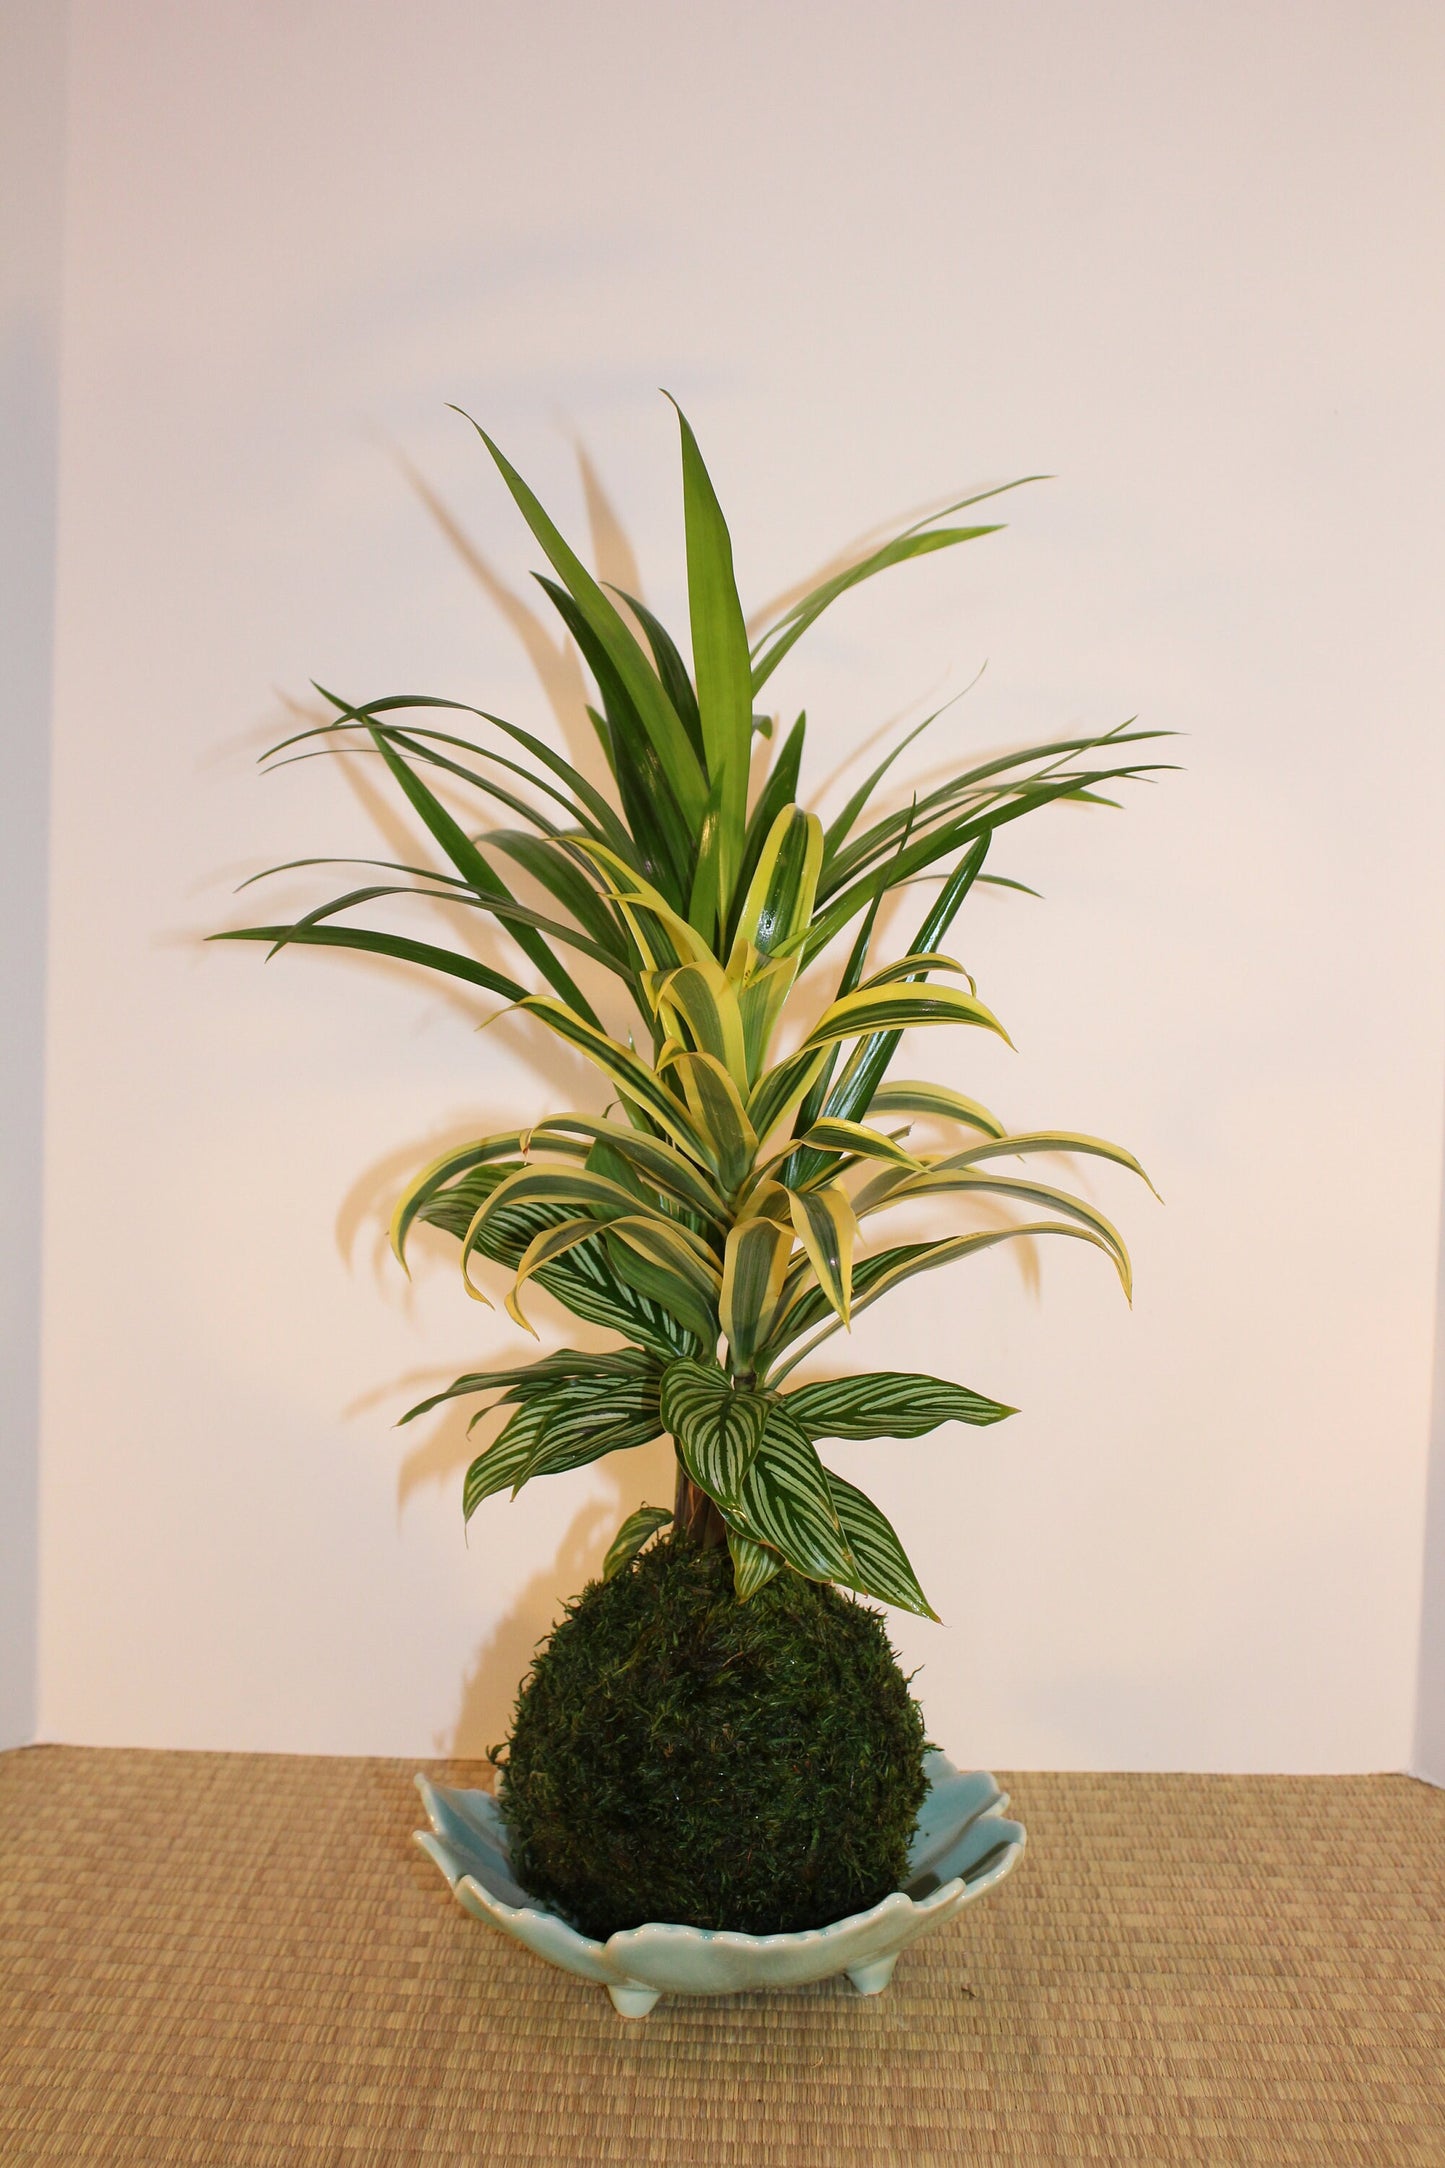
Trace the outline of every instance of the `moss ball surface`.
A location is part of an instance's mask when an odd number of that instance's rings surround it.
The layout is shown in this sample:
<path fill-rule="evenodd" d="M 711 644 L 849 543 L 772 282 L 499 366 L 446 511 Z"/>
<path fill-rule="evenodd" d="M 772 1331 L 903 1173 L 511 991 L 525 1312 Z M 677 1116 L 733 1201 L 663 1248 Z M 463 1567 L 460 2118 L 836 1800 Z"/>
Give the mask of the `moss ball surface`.
<path fill-rule="evenodd" d="M 743 1605 L 735 1597 L 729 1552 L 673 1538 L 654 1544 L 612 1582 L 592 1582 L 567 1610 L 522 1687 L 498 1793 L 518 1877 L 530 1892 L 595 1939 L 654 1920 L 763 1933 L 817 1928 L 870 1906 L 907 1879 L 907 1847 L 925 1791 L 925 1723 L 894 1658 L 881 1613 L 785 1570 Z"/>

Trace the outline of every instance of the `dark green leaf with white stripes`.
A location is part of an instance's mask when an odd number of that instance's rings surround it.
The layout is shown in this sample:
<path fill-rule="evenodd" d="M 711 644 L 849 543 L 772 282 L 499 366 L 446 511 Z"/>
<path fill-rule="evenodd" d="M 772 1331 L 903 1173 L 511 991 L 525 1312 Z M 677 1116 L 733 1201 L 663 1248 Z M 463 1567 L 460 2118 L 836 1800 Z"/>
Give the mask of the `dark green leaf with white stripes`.
<path fill-rule="evenodd" d="M 743 1483 L 740 1504 L 729 1516 L 743 1533 L 777 1551 L 786 1563 L 809 1579 L 849 1581 L 855 1568 L 822 1465 L 810 1439 L 779 1402 L 771 1405 L 761 1441 Z"/>
<path fill-rule="evenodd" d="M 761 1394 L 735 1388 L 722 1367 L 685 1360 L 671 1364 L 663 1374 L 660 1401 L 663 1424 L 673 1437 L 689 1477 L 725 1510 L 737 1506 L 767 1421 L 770 1404 Z"/>
<path fill-rule="evenodd" d="M 659 1529 L 674 1518 L 670 1509 L 644 1505 L 628 1517 L 620 1527 L 604 1558 L 601 1578 L 606 1583 L 629 1566 L 642 1548 Z"/>
<path fill-rule="evenodd" d="M 936 1620 L 938 1616 L 926 1598 L 890 1522 L 863 1493 L 830 1471 L 827 1478 L 832 1499 L 854 1563 L 853 1572 L 837 1577 L 858 1592 Z"/>
<path fill-rule="evenodd" d="M 734 1572 L 734 1589 L 739 1602 L 746 1602 L 773 1578 L 781 1568 L 783 1562 L 776 1552 L 756 1542 L 736 1529 L 729 1526 L 728 1539 Z"/>
<path fill-rule="evenodd" d="M 864 1373 L 807 1384 L 784 1396 L 784 1407 L 812 1439 L 871 1439 L 883 1437 L 909 1439 L 925 1434 L 948 1420 L 980 1425 L 994 1423 L 1017 1411 L 963 1387 L 927 1375 L 902 1373 Z"/>

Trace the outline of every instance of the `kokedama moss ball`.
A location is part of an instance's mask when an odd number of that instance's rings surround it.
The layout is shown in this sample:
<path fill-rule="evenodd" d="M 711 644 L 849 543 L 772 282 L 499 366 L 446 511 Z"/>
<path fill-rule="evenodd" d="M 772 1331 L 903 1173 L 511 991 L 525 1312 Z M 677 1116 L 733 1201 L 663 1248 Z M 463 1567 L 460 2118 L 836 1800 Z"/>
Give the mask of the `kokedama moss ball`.
<path fill-rule="evenodd" d="M 882 1615 L 830 1588 L 782 1571 L 744 1606 L 735 1598 L 729 1553 L 675 1537 L 655 1544 L 611 1582 L 591 1582 L 560 1622 L 522 1687 L 498 1794 L 519 1879 L 529 1891 L 596 1939 L 652 1920 L 764 1933 L 820 1927 L 871 1905 L 907 1879 L 907 1847 L 926 1788 L 924 1719 L 893 1656 Z"/>

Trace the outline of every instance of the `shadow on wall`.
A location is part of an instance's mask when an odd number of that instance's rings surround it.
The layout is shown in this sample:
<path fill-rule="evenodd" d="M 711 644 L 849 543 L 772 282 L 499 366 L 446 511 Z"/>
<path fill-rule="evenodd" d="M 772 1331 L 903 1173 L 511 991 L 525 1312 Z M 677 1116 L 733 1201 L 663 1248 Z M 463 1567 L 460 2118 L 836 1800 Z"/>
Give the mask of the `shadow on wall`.
<path fill-rule="evenodd" d="M 608 1497 L 590 1499 L 572 1519 L 552 1564 L 534 1575 L 477 1653 L 463 1680 L 460 1709 L 452 1732 L 437 1738 L 437 1751 L 459 1759 L 480 1759 L 508 1736 L 517 1692 L 538 1648 L 557 1623 L 564 1604 L 600 1573 L 605 1553 L 623 1519 L 644 1503 L 671 1505 L 674 1480 L 674 1455 L 669 1441 L 663 1440 L 601 1463 L 594 1472 L 608 1484 Z M 481 1510 L 506 1511 L 506 1499 L 488 1500 Z"/>
<path fill-rule="evenodd" d="M 506 1739 L 520 1683 L 567 1601 L 597 1575 L 621 1520 L 643 1503 L 671 1503 L 676 1468 L 670 1442 L 662 1441 L 610 1459 L 590 1471 L 606 1492 L 590 1496 L 573 1518 L 552 1562 L 534 1575 L 484 1642 L 464 1674 L 456 1723 L 436 1739 L 437 1752 L 460 1759 L 477 1760 Z M 565 634 L 558 640 L 540 613 L 498 577 L 448 506 L 403 453 L 393 447 L 393 457 L 441 533 L 520 641 L 535 671 L 571 760 L 599 788 L 605 783 L 599 747 L 588 721 L 580 660 Z M 337 1244 L 349 1261 L 367 1225 L 373 1233 L 369 1267 L 378 1278 L 391 1267 L 384 1228 L 397 1192 L 422 1164 L 455 1141 L 509 1125 L 520 1109 L 480 1118 L 475 1113 L 452 1133 L 387 1156 L 360 1176 L 338 1214 Z M 462 1475 L 482 1447 L 486 1429 L 495 1434 L 511 1410 L 483 1419 L 483 1436 L 468 1434 L 477 1402 L 459 1401 L 439 1409 L 398 1469 L 397 1514 L 419 1490 L 434 1486 L 459 1504 Z M 635 555 L 582 443 L 576 445 L 596 563 L 602 578 L 635 595 L 643 592 Z M 550 1041 L 526 1048 L 544 1082 L 548 1104 L 585 1103 L 595 1082 L 585 1064 Z M 601 1350 L 615 1337 L 569 1315 L 534 1286 L 531 1301 L 539 1323 L 550 1312 L 548 1339 Z M 395 833 L 396 809 L 369 787 L 354 766 L 347 779 L 400 855 L 416 854 L 416 839 Z M 450 1374 L 407 1377 L 353 1405 L 353 1414 L 405 1389 L 413 1399 L 450 1383 Z M 417 1251 L 456 1271 L 456 1250 L 447 1238 L 419 1226 L 414 1238 Z M 521 1349 L 487 1358 L 494 1365 L 529 1358 Z M 478 926 L 469 945 L 484 948 L 492 929 Z M 487 1500 L 482 1512 L 506 1513 L 507 1499 Z M 605 998 L 605 987 L 588 985 L 589 995 Z"/>

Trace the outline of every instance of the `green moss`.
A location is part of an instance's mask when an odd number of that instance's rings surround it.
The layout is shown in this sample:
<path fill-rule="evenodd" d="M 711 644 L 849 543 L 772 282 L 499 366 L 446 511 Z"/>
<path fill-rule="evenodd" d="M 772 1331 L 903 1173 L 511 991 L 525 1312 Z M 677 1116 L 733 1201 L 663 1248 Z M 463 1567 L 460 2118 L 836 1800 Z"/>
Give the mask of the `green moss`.
<path fill-rule="evenodd" d="M 655 1544 L 611 1583 L 593 1582 L 569 1608 L 522 1686 L 499 1790 L 517 1872 L 530 1891 L 597 1938 L 653 1919 L 761 1933 L 819 1927 L 870 1905 L 906 1880 L 907 1845 L 925 1792 L 923 1719 L 890 1648 L 882 1615 L 832 1589 L 783 1572 L 743 1606 L 736 1601 L 728 1553 L 675 1538 Z"/>

